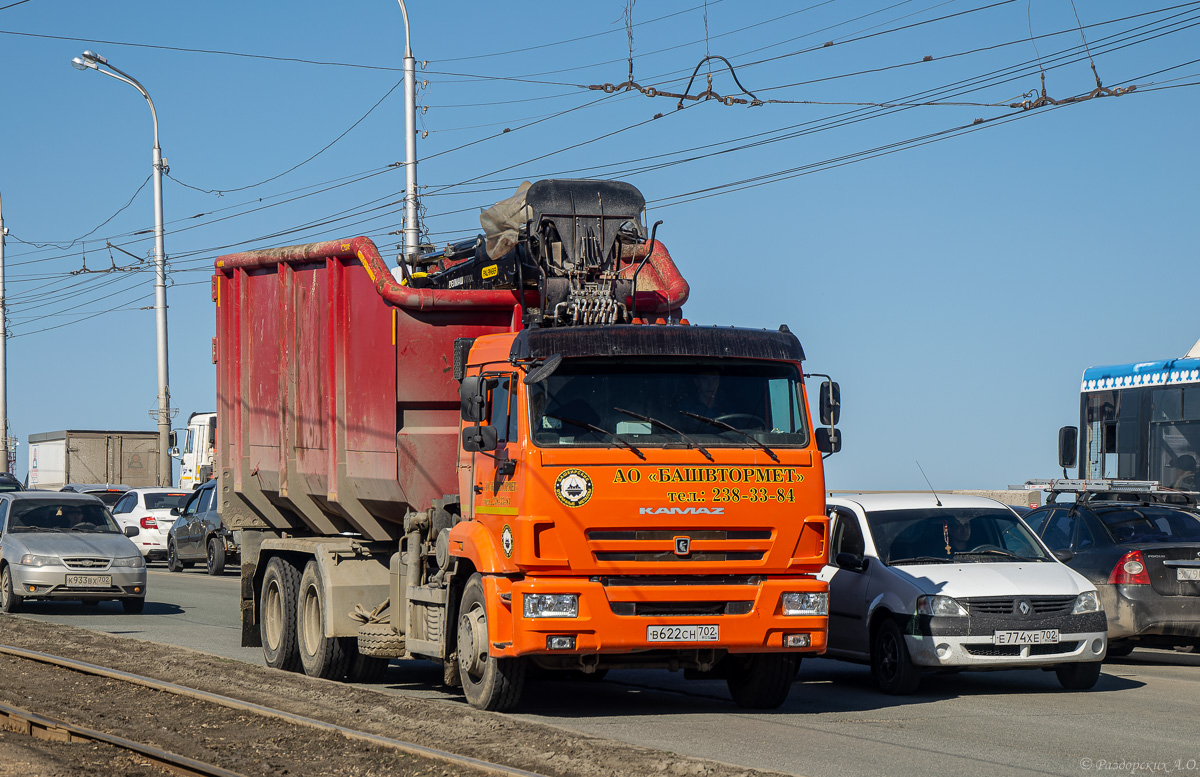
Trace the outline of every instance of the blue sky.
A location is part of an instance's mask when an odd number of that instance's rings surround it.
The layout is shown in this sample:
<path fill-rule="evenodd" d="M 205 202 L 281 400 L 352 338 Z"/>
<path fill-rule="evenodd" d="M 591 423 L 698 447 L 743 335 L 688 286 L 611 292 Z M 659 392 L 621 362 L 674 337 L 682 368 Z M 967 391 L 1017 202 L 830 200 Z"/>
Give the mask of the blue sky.
<path fill-rule="evenodd" d="M 1190 291 L 1198 281 L 1196 120 L 1200 3 L 1126 3 L 1101 0 L 810 0 L 804 3 L 719 0 L 641 0 L 632 6 L 634 81 L 677 93 L 706 51 L 732 61 L 740 84 L 762 99 L 794 101 L 750 107 L 688 102 L 584 88 L 627 80 L 625 2 L 433 3 L 410 3 L 414 54 L 423 65 L 418 174 L 429 237 L 436 244 L 478 233 L 477 209 L 507 196 L 521 180 L 556 176 L 625 178 L 639 187 L 692 291 L 685 315 L 694 323 L 775 327 L 786 322 L 805 344 L 809 371 L 831 373 L 842 383 L 844 451 L 826 463 L 830 488 L 922 488 L 917 459 L 938 488 L 993 488 L 1055 474 L 1056 429 L 1077 420 L 1079 377 L 1086 366 L 1181 355 L 1200 335 Z M 24 475 L 28 434 L 66 428 L 150 428 L 155 392 L 151 272 L 70 273 L 136 263 L 106 241 L 144 258 L 152 245 L 153 203 L 149 184 L 107 224 L 151 173 L 150 111 L 132 87 L 69 67 L 70 58 L 92 48 L 141 81 L 155 101 L 171 177 L 165 182 L 172 403 L 184 418 L 215 406 L 210 278 L 213 259 L 223 252 L 366 234 L 394 256 L 402 210 L 403 106 L 400 80 L 404 23 L 395 2 L 173 2 L 0 1 L 0 199 L 7 228 L 8 411 Z M 1096 87 L 1078 24 L 1105 87 L 1138 85 L 1134 93 L 1023 112 L 1006 106 L 1039 89 L 1039 55 L 1050 98 L 1084 95 Z M 741 95 L 727 71 L 713 66 L 713 91 Z"/>

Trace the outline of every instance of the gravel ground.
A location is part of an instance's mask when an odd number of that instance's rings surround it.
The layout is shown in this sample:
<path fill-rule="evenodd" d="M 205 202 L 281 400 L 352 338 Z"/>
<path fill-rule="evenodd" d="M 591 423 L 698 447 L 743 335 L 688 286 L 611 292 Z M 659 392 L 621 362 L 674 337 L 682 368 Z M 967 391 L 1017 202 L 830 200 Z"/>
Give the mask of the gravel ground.
<path fill-rule="evenodd" d="M 154 643 L 0 615 L 0 643 L 62 656 L 240 699 L 360 730 L 557 777 L 613 777 L 631 775 L 674 777 L 768 777 L 774 775 L 597 738 L 444 702 L 394 696 L 261 667 Z M 248 775 L 429 775 L 470 774 L 459 767 L 191 699 L 0 654 L 0 702 L 158 747 Z M 102 745 L 49 743 L 0 731 L 0 775 L 134 775 L 163 773 L 140 759 Z"/>

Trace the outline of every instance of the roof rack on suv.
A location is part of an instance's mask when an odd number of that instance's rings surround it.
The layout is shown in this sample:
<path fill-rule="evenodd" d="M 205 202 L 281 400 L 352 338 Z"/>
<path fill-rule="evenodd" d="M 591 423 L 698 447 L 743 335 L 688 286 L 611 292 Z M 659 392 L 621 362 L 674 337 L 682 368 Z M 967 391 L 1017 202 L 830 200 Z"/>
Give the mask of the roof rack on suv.
<path fill-rule="evenodd" d="M 1163 487 L 1159 481 L 1119 479 L 1032 479 L 1025 482 L 1024 489 L 1048 491 L 1047 504 L 1055 503 L 1058 495 L 1064 493 L 1076 494 L 1076 502 L 1128 500 L 1148 503 L 1183 504 L 1196 507 L 1200 492 L 1184 491 Z"/>

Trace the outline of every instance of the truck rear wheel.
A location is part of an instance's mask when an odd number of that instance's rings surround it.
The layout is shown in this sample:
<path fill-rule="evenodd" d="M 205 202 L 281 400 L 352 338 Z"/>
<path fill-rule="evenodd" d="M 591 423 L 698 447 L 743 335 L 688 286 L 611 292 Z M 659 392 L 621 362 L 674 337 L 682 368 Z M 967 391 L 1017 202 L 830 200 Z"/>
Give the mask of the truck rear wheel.
<path fill-rule="evenodd" d="M 260 633 L 265 660 L 268 666 L 288 671 L 299 671 L 301 667 L 297 641 L 297 599 L 300 583 L 300 574 L 296 567 L 282 558 L 274 557 L 268 563 L 264 574 L 259 603 L 259 617 Z"/>
<path fill-rule="evenodd" d="M 472 575 L 464 589 L 459 612 L 457 631 L 457 658 L 464 695 L 471 706 L 481 709 L 497 711 L 508 711 L 515 707 L 521 696 L 526 674 L 526 663 L 523 658 L 497 658 L 489 656 L 489 650 L 486 603 L 481 576 L 477 573 Z"/>
<path fill-rule="evenodd" d="M 725 658 L 732 663 L 728 671 L 727 684 L 734 701 L 741 707 L 761 709 L 772 709 L 780 707 L 788 696 L 796 671 L 796 655 L 787 653 L 745 655 Z"/>
<path fill-rule="evenodd" d="M 296 622 L 300 660 L 307 676 L 336 680 L 344 678 L 349 668 L 350 658 L 340 638 L 325 636 L 325 625 L 328 618 L 328 610 L 321 585 L 320 572 L 316 561 L 310 561 L 305 568 L 300 582 Z"/>

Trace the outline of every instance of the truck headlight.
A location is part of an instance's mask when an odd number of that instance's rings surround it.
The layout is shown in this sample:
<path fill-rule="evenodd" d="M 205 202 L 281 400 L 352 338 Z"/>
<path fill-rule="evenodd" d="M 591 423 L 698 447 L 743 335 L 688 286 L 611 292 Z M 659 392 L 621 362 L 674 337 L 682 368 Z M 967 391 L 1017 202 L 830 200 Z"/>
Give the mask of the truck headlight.
<path fill-rule="evenodd" d="M 1083 614 L 1101 611 L 1101 606 L 1096 591 L 1087 591 L 1078 595 L 1075 601 L 1072 614 Z"/>
<path fill-rule="evenodd" d="M 110 565 L 113 567 L 127 567 L 140 568 L 145 566 L 144 558 L 140 555 L 129 557 L 122 557 L 114 558 Z"/>
<path fill-rule="evenodd" d="M 20 559 L 18 563 L 21 565 L 34 567 L 55 566 L 60 566 L 61 562 L 58 557 L 29 554 L 25 554 Z"/>
<path fill-rule="evenodd" d="M 828 614 L 828 592 L 785 592 L 781 597 L 783 613 L 786 616 L 822 616 Z"/>
<path fill-rule="evenodd" d="M 578 618 L 578 594 L 524 594 L 523 603 L 523 615 L 527 618 Z"/>
<path fill-rule="evenodd" d="M 963 617 L 968 615 L 967 611 L 952 597 L 941 595 L 922 595 L 917 598 L 917 613 L 921 615 L 944 617 L 942 616 Z"/>

